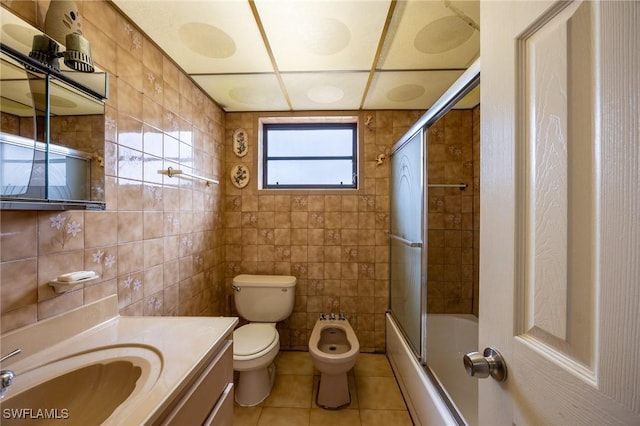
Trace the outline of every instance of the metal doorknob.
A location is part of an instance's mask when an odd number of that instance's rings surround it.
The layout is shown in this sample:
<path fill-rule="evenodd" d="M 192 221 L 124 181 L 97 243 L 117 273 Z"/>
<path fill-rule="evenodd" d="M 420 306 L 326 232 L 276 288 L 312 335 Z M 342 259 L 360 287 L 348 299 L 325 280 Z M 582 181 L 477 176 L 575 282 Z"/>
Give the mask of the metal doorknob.
<path fill-rule="evenodd" d="M 490 376 L 501 383 L 507 379 L 507 368 L 503 358 L 499 352 L 492 348 L 489 347 L 484 349 L 483 355 L 478 352 L 467 353 L 463 358 L 463 362 L 468 375 L 477 378 L 485 378 Z"/>

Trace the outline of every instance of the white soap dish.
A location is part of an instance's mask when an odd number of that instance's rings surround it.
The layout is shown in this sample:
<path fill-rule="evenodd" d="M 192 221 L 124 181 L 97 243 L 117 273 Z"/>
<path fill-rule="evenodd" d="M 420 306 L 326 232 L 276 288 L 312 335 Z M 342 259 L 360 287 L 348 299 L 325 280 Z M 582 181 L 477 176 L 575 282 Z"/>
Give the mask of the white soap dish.
<path fill-rule="evenodd" d="M 53 287 L 56 293 L 64 293 L 73 289 L 78 285 L 98 279 L 100 275 L 95 275 L 95 276 L 87 278 L 77 280 L 73 281 L 65 281 L 53 280 L 49 282 L 49 285 Z"/>

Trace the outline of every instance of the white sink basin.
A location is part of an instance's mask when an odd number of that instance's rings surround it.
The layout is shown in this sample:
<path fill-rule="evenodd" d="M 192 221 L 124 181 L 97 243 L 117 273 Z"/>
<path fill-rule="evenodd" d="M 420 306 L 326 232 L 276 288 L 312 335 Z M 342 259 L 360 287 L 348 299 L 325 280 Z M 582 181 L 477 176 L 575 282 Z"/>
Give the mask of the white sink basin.
<path fill-rule="evenodd" d="M 118 300 L 115 294 L 62 314 L 7 333 L 0 336 L 0 345 L 4 353 L 19 348 L 21 353 L 4 361 L 1 368 L 13 371 L 16 376 L 4 399 L 0 400 L 0 424 L 72 425 L 148 425 L 156 423 L 190 381 L 194 379 L 207 359 L 223 344 L 237 322 L 236 317 L 127 317 L 118 315 Z M 58 418 L 46 420 L 46 416 Z"/>
<path fill-rule="evenodd" d="M 150 389 L 158 379 L 162 370 L 162 359 L 159 352 L 148 346 L 138 345 L 118 345 L 120 346 L 99 347 L 86 352 L 78 353 L 35 367 L 23 372 L 15 371 L 17 375 L 5 398 L 0 401 L 1 411 L 4 415 L 2 425 L 21 424 L 59 424 L 62 418 L 66 424 L 95 425 L 103 423 L 126 401 Z M 42 416 L 54 418 L 44 420 Z"/>

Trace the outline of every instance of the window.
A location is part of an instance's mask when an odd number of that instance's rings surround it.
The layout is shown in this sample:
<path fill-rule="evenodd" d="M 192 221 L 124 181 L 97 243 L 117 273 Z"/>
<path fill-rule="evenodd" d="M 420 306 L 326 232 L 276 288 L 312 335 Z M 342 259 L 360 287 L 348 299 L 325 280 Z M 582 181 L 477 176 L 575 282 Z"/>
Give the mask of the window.
<path fill-rule="evenodd" d="M 325 122 L 263 123 L 262 132 L 262 164 L 263 180 L 262 189 L 287 189 L 308 188 L 331 189 L 357 189 L 357 122 L 338 122 Z"/>

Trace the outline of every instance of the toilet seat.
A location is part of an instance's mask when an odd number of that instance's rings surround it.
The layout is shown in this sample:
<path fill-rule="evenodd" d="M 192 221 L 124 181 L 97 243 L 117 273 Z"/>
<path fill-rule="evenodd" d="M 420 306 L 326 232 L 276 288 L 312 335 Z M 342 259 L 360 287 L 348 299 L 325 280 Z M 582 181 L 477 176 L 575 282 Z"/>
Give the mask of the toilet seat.
<path fill-rule="evenodd" d="M 266 323 L 251 323 L 238 328 L 233 333 L 233 339 L 234 343 L 233 352 L 233 356 L 234 360 L 249 360 L 257 358 L 271 351 L 274 347 L 279 345 L 279 335 L 274 325 Z"/>

